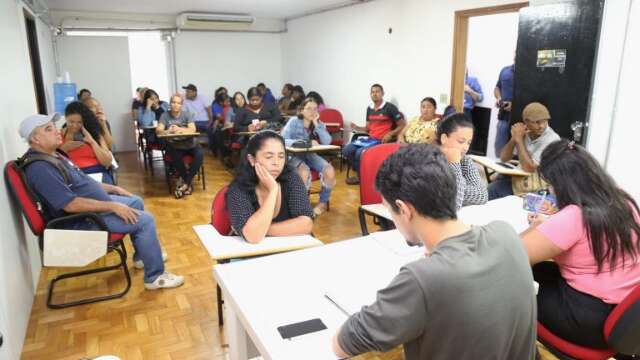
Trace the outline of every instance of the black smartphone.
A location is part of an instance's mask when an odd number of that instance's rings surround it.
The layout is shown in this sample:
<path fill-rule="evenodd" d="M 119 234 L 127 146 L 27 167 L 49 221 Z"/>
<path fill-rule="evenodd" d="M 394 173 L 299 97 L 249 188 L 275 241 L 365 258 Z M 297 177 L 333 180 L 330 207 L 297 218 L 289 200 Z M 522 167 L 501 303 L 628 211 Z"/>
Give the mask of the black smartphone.
<path fill-rule="evenodd" d="M 512 164 L 503 162 L 497 162 L 497 164 L 510 169 L 514 169 L 515 168 Z"/>
<path fill-rule="evenodd" d="M 278 327 L 277 329 L 283 339 L 291 339 L 291 338 L 311 333 L 327 329 L 326 325 L 318 318 L 300 322 L 282 326 Z"/>

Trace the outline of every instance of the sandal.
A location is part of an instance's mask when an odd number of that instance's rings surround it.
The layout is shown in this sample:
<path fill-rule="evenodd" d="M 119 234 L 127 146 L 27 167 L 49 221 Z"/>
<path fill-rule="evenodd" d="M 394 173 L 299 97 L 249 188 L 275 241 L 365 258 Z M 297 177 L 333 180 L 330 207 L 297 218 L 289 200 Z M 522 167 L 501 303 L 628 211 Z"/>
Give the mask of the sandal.
<path fill-rule="evenodd" d="M 182 198 L 185 195 L 187 195 L 186 192 L 188 190 L 188 186 L 187 185 L 183 183 L 182 185 L 176 187 L 174 194 L 177 200 L 178 199 Z"/>
<path fill-rule="evenodd" d="M 185 195 L 191 195 L 193 193 L 193 189 L 192 185 L 189 185 L 186 190 L 185 189 L 182 193 Z"/>

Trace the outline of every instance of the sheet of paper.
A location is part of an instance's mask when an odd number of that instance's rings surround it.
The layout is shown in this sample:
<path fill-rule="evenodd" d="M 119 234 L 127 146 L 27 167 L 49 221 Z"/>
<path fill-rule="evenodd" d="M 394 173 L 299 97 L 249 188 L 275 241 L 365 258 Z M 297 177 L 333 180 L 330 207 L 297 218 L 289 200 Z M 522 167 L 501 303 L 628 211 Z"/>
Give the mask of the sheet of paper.
<path fill-rule="evenodd" d="M 370 234 L 372 238 L 385 248 L 397 255 L 402 256 L 421 254 L 425 254 L 425 249 L 424 245 L 411 246 L 397 229 L 377 232 Z"/>

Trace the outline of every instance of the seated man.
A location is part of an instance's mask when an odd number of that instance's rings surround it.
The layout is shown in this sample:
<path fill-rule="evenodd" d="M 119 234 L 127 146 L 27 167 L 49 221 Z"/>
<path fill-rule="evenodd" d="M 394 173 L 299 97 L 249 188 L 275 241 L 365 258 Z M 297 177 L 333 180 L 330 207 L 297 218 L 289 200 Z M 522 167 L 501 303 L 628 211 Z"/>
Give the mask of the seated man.
<path fill-rule="evenodd" d="M 26 118 L 20 123 L 19 135 L 28 142 L 30 148 L 23 157 L 36 156 L 46 157 L 48 161 L 33 161 L 24 168 L 28 184 L 42 201 L 46 218 L 51 219 L 73 213 L 94 212 L 99 214 L 110 232 L 130 234 L 135 252 L 133 257 L 135 268 L 144 268 L 144 286 L 149 290 L 178 287 L 184 283 L 184 277 L 165 272 L 163 261 L 167 258 L 162 252 L 156 233 L 155 221 L 152 215 L 145 211 L 142 199 L 117 186 L 97 182 L 86 175 L 68 159 L 56 151 L 61 142 L 61 136 L 54 123 L 60 119 L 59 114 L 48 115 L 33 115 Z M 69 225 L 71 229 L 82 230 L 92 229 L 85 221 Z"/>
<path fill-rule="evenodd" d="M 503 148 L 500 154 L 500 161 L 505 162 L 510 161 L 514 155 L 518 156 L 521 169 L 532 174 L 531 176 L 514 179 L 510 176 L 501 175 L 488 186 L 489 200 L 493 200 L 514 194 L 514 186 L 523 187 L 518 184 L 528 184 L 529 188 L 525 191 L 518 191 L 517 196 L 521 193 L 539 191 L 546 187 L 539 179 L 536 172 L 543 151 L 549 144 L 560 139 L 559 135 L 548 125 L 550 118 L 549 110 L 542 103 L 534 102 L 527 105 L 522 112 L 523 122 L 515 123 L 511 128 L 511 138 Z"/>
<path fill-rule="evenodd" d="M 349 124 L 352 130 L 369 133 L 369 141 L 364 143 L 358 142 L 352 142 L 346 145 L 343 149 L 343 157 L 347 159 L 351 164 L 352 168 L 359 174 L 360 166 L 359 162 L 362 152 L 367 148 L 382 143 L 392 142 L 400 134 L 406 123 L 404 118 L 395 105 L 383 101 L 384 91 L 382 86 L 378 84 L 372 85 L 370 94 L 373 104 L 367 108 L 366 119 L 366 127 L 361 127 L 353 123 Z M 346 184 L 353 185 L 359 184 L 359 175 L 346 179 Z"/>
<path fill-rule="evenodd" d="M 386 351 L 403 343 L 406 359 L 534 359 L 536 351 L 536 301 L 532 273 L 525 250 L 514 229 L 506 223 L 497 221 L 484 226 L 469 226 L 456 219 L 456 179 L 444 154 L 433 145 L 413 144 L 401 148 L 384 162 L 377 173 L 376 186 L 398 229 L 410 245 L 425 244 L 426 256 L 405 265 L 387 287 L 378 292 L 376 302 L 349 317 L 333 339 L 333 350 L 338 357 L 342 358 L 370 351 Z"/>

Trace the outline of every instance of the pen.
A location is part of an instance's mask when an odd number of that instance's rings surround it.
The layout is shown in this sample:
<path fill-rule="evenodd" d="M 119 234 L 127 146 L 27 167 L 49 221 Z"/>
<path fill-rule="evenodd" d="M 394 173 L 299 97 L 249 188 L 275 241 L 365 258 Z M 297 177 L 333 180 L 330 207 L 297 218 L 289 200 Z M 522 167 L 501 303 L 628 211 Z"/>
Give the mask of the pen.
<path fill-rule="evenodd" d="M 343 313 L 348 317 L 350 317 L 350 314 L 333 300 L 333 299 L 326 294 L 324 294 L 324 297 L 340 310 Z"/>

